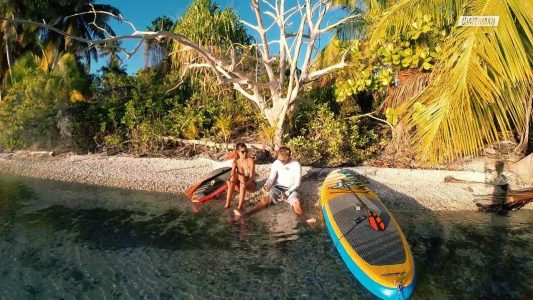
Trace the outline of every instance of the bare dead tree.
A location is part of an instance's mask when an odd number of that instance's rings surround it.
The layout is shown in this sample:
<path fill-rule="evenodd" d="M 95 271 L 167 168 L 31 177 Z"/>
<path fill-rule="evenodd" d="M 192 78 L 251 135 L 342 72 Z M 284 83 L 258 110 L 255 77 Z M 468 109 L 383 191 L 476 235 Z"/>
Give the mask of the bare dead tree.
<path fill-rule="evenodd" d="M 276 128 L 274 142 L 276 146 L 282 145 L 288 110 L 295 102 L 304 85 L 341 69 L 347 66 L 346 59 L 349 49 L 344 53 L 340 62 L 321 69 L 313 69 L 313 61 L 318 51 L 317 42 L 321 35 L 350 20 L 361 16 L 355 15 L 344 18 L 333 24 L 322 25 L 326 16 L 332 7 L 329 0 L 298 0 L 295 5 L 289 7 L 284 0 L 267 1 L 250 0 L 251 8 L 255 14 L 256 24 L 240 21 L 258 33 L 259 39 L 255 44 L 248 46 L 248 51 L 235 51 L 244 45 L 232 45 L 228 54 L 217 54 L 179 34 L 165 31 L 140 31 L 135 28 L 134 24 L 120 15 L 114 17 L 128 24 L 133 29 L 131 34 L 119 36 L 113 36 L 93 23 L 97 30 L 103 30 L 107 37 L 99 40 L 91 40 L 78 37 L 44 23 L 14 18 L 10 19 L 0 18 L 4 20 L 19 23 L 32 24 L 58 33 L 68 38 L 84 43 L 89 47 L 105 48 L 115 46 L 117 41 L 132 39 L 140 40 L 132 50 L 119 48 L 129 58 L 138 51 L 144 41 L 154 39 L 160 40 L 171 39 L 196 53 L 202 62 L 189 64 L 186 69 L 197 68 L 208 68 L 214 73 L 219 84 L 231 84 L 234 89 L 256 105 L 270 125 Z M 242 65 L 247 55 L 255 60 L 258 67 L 251 71 Z M 112 14 L 104 11 L 93 10 L 77 14 L 70 17 L 88 14 Z M 279 33 L 276 39 L 269 40 L 267 35 L 275 27 Z M 271 44 L 278 44 L 277 51 L 272 51 Z M 269 25 L 265 27 L 265 18 L 271 19 Z M 294 31 L 293 24 L 299 24 Z M 302 61 L 301 66 L 297 65 Z"/>

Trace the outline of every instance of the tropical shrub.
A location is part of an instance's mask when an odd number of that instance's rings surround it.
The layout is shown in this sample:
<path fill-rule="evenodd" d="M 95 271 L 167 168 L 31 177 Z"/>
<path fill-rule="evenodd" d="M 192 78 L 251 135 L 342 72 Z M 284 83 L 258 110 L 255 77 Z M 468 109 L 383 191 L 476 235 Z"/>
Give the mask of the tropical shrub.
<path fill-rule="evenodd" d="M 347 117 L 346 113 L 354 108 L 341 108 L 339 113 L 335 113 L 327 104 L 319 104 L 316 108 L 308 117 L 309 122 L 300 128 L 300 134 L 294 137 L 289 141 L 288 145 L 294 151 L 294 156 L 303 163 L 312 165 L 321 164 L 332 166 L 336 166 L 350 164 L 355 164 L 368 157 L 373 153 L 378 136 L 373 130 L 361 124 L 362 121 L 356 118 Z"/>
<path fill-rule="evenodd" d="M 341 102 L 352 96 L 362 92 L 383 93 L 390 85 L 398 83 L 397 72 L 404 69 L 417 69 L 421 71 L 431 71 L 439 58 L 444 40 L 447 36 L 447 30 L 442 30 L 433 23 L 431 15 L 423 15 L 414 20 L 404 35 L 394 39 L 384 40 L 375 44 L 371 44 L 367 41 L 356 40 L 344 42 L 339 42 L 334 46 L 343 51 L 349 51 L 350 67 L 343 71 L 337 79 L 335 92 L 337 100 Z"/>
<path fill-rule="evenodd" d="M 66 54 L 62 56 L 50 71 L 43 67 L 44 63 L 42 59 L 28 53 L 19 59 L 13 67 L 12 74 L 7 82 L 7 92 L 3 100 L 0 104 L 0 144 L 3 148 L 10 149 L 29 147 L 51 149 L 72 147 L 71 128 L 73 109 L 78 103 L 86 101 L 90 85 L 89 77 L 77 63 L 76 58 L 71 54 Z"/>

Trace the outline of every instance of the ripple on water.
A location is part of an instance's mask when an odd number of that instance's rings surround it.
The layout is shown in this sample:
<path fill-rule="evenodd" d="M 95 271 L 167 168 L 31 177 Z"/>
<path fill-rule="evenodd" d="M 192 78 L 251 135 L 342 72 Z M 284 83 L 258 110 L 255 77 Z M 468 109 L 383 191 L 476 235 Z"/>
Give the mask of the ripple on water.
<path fill-rule="evenodd" d="M 3 176 L 0 180 L 0 298 L 153 298 L 168 299 L 215 298 L 323 298 L 313 276 L 313 267 L 325 257 L 316 274 L 330 298 L 373 298 L 353 277 L 335 251 L 329 252 L 332 242 L 323 228 L 310 229 L 300 223 L 288 208 L 280 205 L 268 209 L 244 221 L 236 222 L 228 211 L 221 209 L 220 201 L 215 200 L 203 206 L 194 205 L 182 198 L 165 194 L 127 191 Z M 469 212 L 440 213 L 428 212 L 398 212 L 397 218 L 409 241 L 415 258 L 419 281 L 415 298 L 527 298 L 532 294 L 533 212 L 520 211 L 501 216 Z"/>

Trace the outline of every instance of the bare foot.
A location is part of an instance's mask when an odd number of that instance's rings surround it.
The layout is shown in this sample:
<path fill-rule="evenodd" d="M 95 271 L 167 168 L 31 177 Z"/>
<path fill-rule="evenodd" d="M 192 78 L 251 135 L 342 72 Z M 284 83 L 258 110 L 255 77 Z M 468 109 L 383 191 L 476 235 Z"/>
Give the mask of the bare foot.
<path fill-rule="evenodd" d="M 229 204 L 227 204 L 223 207 L 226 209 L 230 208 L 232 206 Z"/>
<path fill-rule="evenodd" d="M 241 212 L 238 210 L 236 209 L 233 211 L 235 215 L 240 217 L 241 216 L 242 216 Z"/>

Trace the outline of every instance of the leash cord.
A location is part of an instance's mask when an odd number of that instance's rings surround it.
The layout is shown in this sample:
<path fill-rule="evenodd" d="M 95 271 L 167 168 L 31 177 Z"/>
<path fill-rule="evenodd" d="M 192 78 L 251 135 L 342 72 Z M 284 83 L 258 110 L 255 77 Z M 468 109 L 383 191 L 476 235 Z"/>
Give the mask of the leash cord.
<path fill-rule="evenodd" d="M 367 218 L 367 216 L 361 216 L 356 219 L 354 219 L 354 225 L 345 233 L 340 237 L 338 239 L 330 249 L 327 253 L 328 253 L 328 255 L 336 248 L 338 244 L 341 240 L 343 238 L 356 228 L 359 224 Z M 321 289 L 324 299 L 328 299 L 327 295 L 324 288 L 322 284 L 319 280 L 317 276 L 317 272 L 318 268 L 325 260 L 328 256 L 324 256 L 320 262 L 316 265 L 315 265 L 313 273 L 314 279 Z"/>

